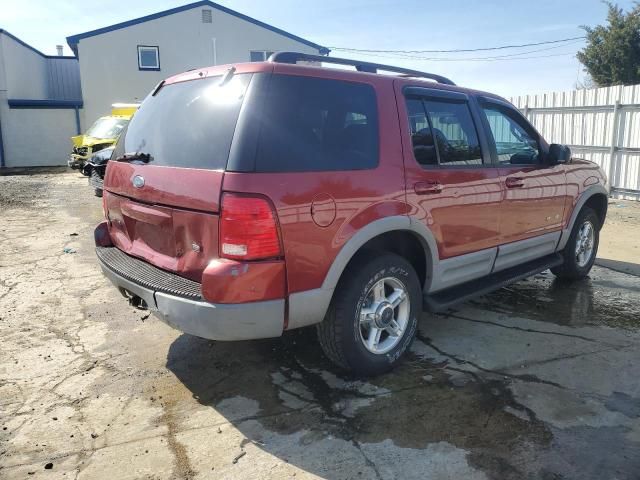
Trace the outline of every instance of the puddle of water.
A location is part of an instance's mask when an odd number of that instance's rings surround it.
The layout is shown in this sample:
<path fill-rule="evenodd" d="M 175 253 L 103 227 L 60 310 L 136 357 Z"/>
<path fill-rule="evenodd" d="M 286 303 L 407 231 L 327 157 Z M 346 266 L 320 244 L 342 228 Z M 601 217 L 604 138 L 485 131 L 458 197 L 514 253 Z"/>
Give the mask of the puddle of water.
<path fill-rule="evenodd" d="M 636 329 L 640 327 L 640 278 L 612 271 L 604 268 L 594 267 L 588 278 L 573 282 L 560 281 L 548 271 L 501 289 L 472 303 L 483 308 L 500 313 L 510 314 L 567 326 L 600 325 L 629 329 Z"/>
<path fill-rule="evenodd" d="M 267 430 L 282 434 L 292 434 L 303 430 L 348 441 L 355 445 L 374 444 L 390 440 L 398 447 L 421 449 L 438 442 L 444 442 L 473 453 L 468 458 L 474 467 L 502 472 L 495 478 L 522 478 L 521 471 L 510 466 L 512 453 L 530 444 L 542 448 L 550 444 L 552 436 L 549 430 L 526 409 L 515 402 L 506 382 L 496 380 L 486 381 L 470 376 L 470 381 L 454 384 L 442 363 L 433 363 L 421 358 L 410 359 L 391 373 L 368 381 L 358 380 L 342 376 L 322 356 L 313 331 L 301 331 L 279 339 L 256 342 L 214 343 L 185 335 L 177 339 L 170 349 L 167 366 L 192 392 L 200 403 L 214 407 L 242 431 L 245 419 L 257 419 Z M 253 411 L 246 417 L 236 410 L 225 411 L 226 399 L 242 397 L 257 401 L 260 412 Z"/>
<path fill-rule="evenodd" d="M 489 376 L 460 370 L 445 357 L 411 354 L 406 362 L 389 374 L 365 381 L 344 376 L 325 359 L 312 329 L 292 332 L 279 339 L 250 342 L 214 343 L 183 334 L 171 345 L 166 365 L 202 404 L 214 408 L 251 440 L 259 441 L 254 427 L 256 422 L 267 431 L 283 435 L 301 434 L 310 444 L 319 439 L 340 439 L 363 451 L 367 445 L 378 445 L 390 441 L 398 448 L 422 450 L 442 442 L 466 452 L 469 464 L 496 479 L 546 478 L 587 478 L 572 473 L 590 472 L 597 467 L 597 456 L 580 457 L 585 463 L 572 472 L 556 453 L 561 448 L 567 455 L 580 456 L 572 444 L 597 438 L 598 429 L 583 427 L 558 441 L 557 429 L 537 418 L 534 413 L 515 399 L 511 391 L 511 382 L 530 382 L 526 376 L 512 378 Z M 477 303 L 490 310 L 566 325 L 602 325 L 635 329 L 640 321 L 640 294 L 636 277 L 596 268 L 590 278 L 570 284 L 559 282 L 549 273 L 539 275 L 482 298 Z M 636 414 L 634 399 L 615 397 L 615 409 Z M 632 461 L 618 454 L 607 466 L 620 465 L 626 479 Z M 287 460 L 313 473 L 314 465 L 302 455 Z M 239 407 L 235 399 L 242 397 L 255 407 L 248 410 Z M 260 448 L 277 456 L 283 453 L 267 443 Z M 625 454 L 633 447 L 628 441 L 624 446 Z"/>

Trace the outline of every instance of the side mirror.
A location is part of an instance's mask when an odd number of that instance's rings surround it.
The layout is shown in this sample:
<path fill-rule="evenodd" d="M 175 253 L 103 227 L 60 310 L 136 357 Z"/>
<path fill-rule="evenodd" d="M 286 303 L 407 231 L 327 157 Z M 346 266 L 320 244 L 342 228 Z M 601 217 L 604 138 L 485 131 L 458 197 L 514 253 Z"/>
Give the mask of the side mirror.
<path fill-rule="evenodd" d="M 559 144 L 551 144 L 549 148 L 548 157 L 549 163 L 553 165 L 557 164 L 561 164 L 568 163 L 571 158 L 571 151 L 569 147 L 565 145 Z"/>

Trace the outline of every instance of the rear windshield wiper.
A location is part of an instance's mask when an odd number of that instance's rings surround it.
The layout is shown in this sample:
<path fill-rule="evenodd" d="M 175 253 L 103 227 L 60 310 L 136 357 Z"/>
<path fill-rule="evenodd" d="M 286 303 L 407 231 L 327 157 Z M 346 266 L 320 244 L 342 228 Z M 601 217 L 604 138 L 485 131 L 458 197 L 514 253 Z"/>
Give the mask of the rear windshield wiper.
<path fill-rule="evenodd" d="M 127 153 L 115 159 L 115 161 L 122 162 L 137 161 L 141 161 L 144 163 L 148 163 L 154 159 L 150 154 L 146 153 L 141 153 L 135 152 L 137 153 Z"/>

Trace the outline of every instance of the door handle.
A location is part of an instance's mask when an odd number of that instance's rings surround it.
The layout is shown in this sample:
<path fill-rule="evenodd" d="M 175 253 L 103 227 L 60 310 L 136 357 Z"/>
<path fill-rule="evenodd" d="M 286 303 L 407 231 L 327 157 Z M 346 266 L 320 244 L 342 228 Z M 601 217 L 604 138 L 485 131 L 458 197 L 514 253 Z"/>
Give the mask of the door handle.
<path fill-rule="evenodd" d="M 436 181 L 432 181 L 428 182 L 419 182 L 414 185 L 414 190 L 417 195 L 436 194 L 441 193 L 443 189 L 443 185 Z"/>
<path fill-rule="evenodd" d="M 520 177 L 507 177 L 505 181 L 505 184 L 507 188 L 519 188 L 524 186 L 524 179 Z"/>

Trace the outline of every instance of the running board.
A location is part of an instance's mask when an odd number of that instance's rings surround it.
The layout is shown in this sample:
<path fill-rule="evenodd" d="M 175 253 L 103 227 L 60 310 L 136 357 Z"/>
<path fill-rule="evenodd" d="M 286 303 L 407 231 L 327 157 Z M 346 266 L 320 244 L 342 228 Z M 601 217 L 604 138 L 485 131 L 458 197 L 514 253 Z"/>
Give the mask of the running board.
<path fill-rule="evenodd" d="M 458 304 L 486 294 L 515 282 L 526 278 L 563 263 L 563 257 L 559 252 L 488 275 L 432 294 L 423 294 L 423 306 L 424 310 L 436 313 L 443 312 Z"/>

